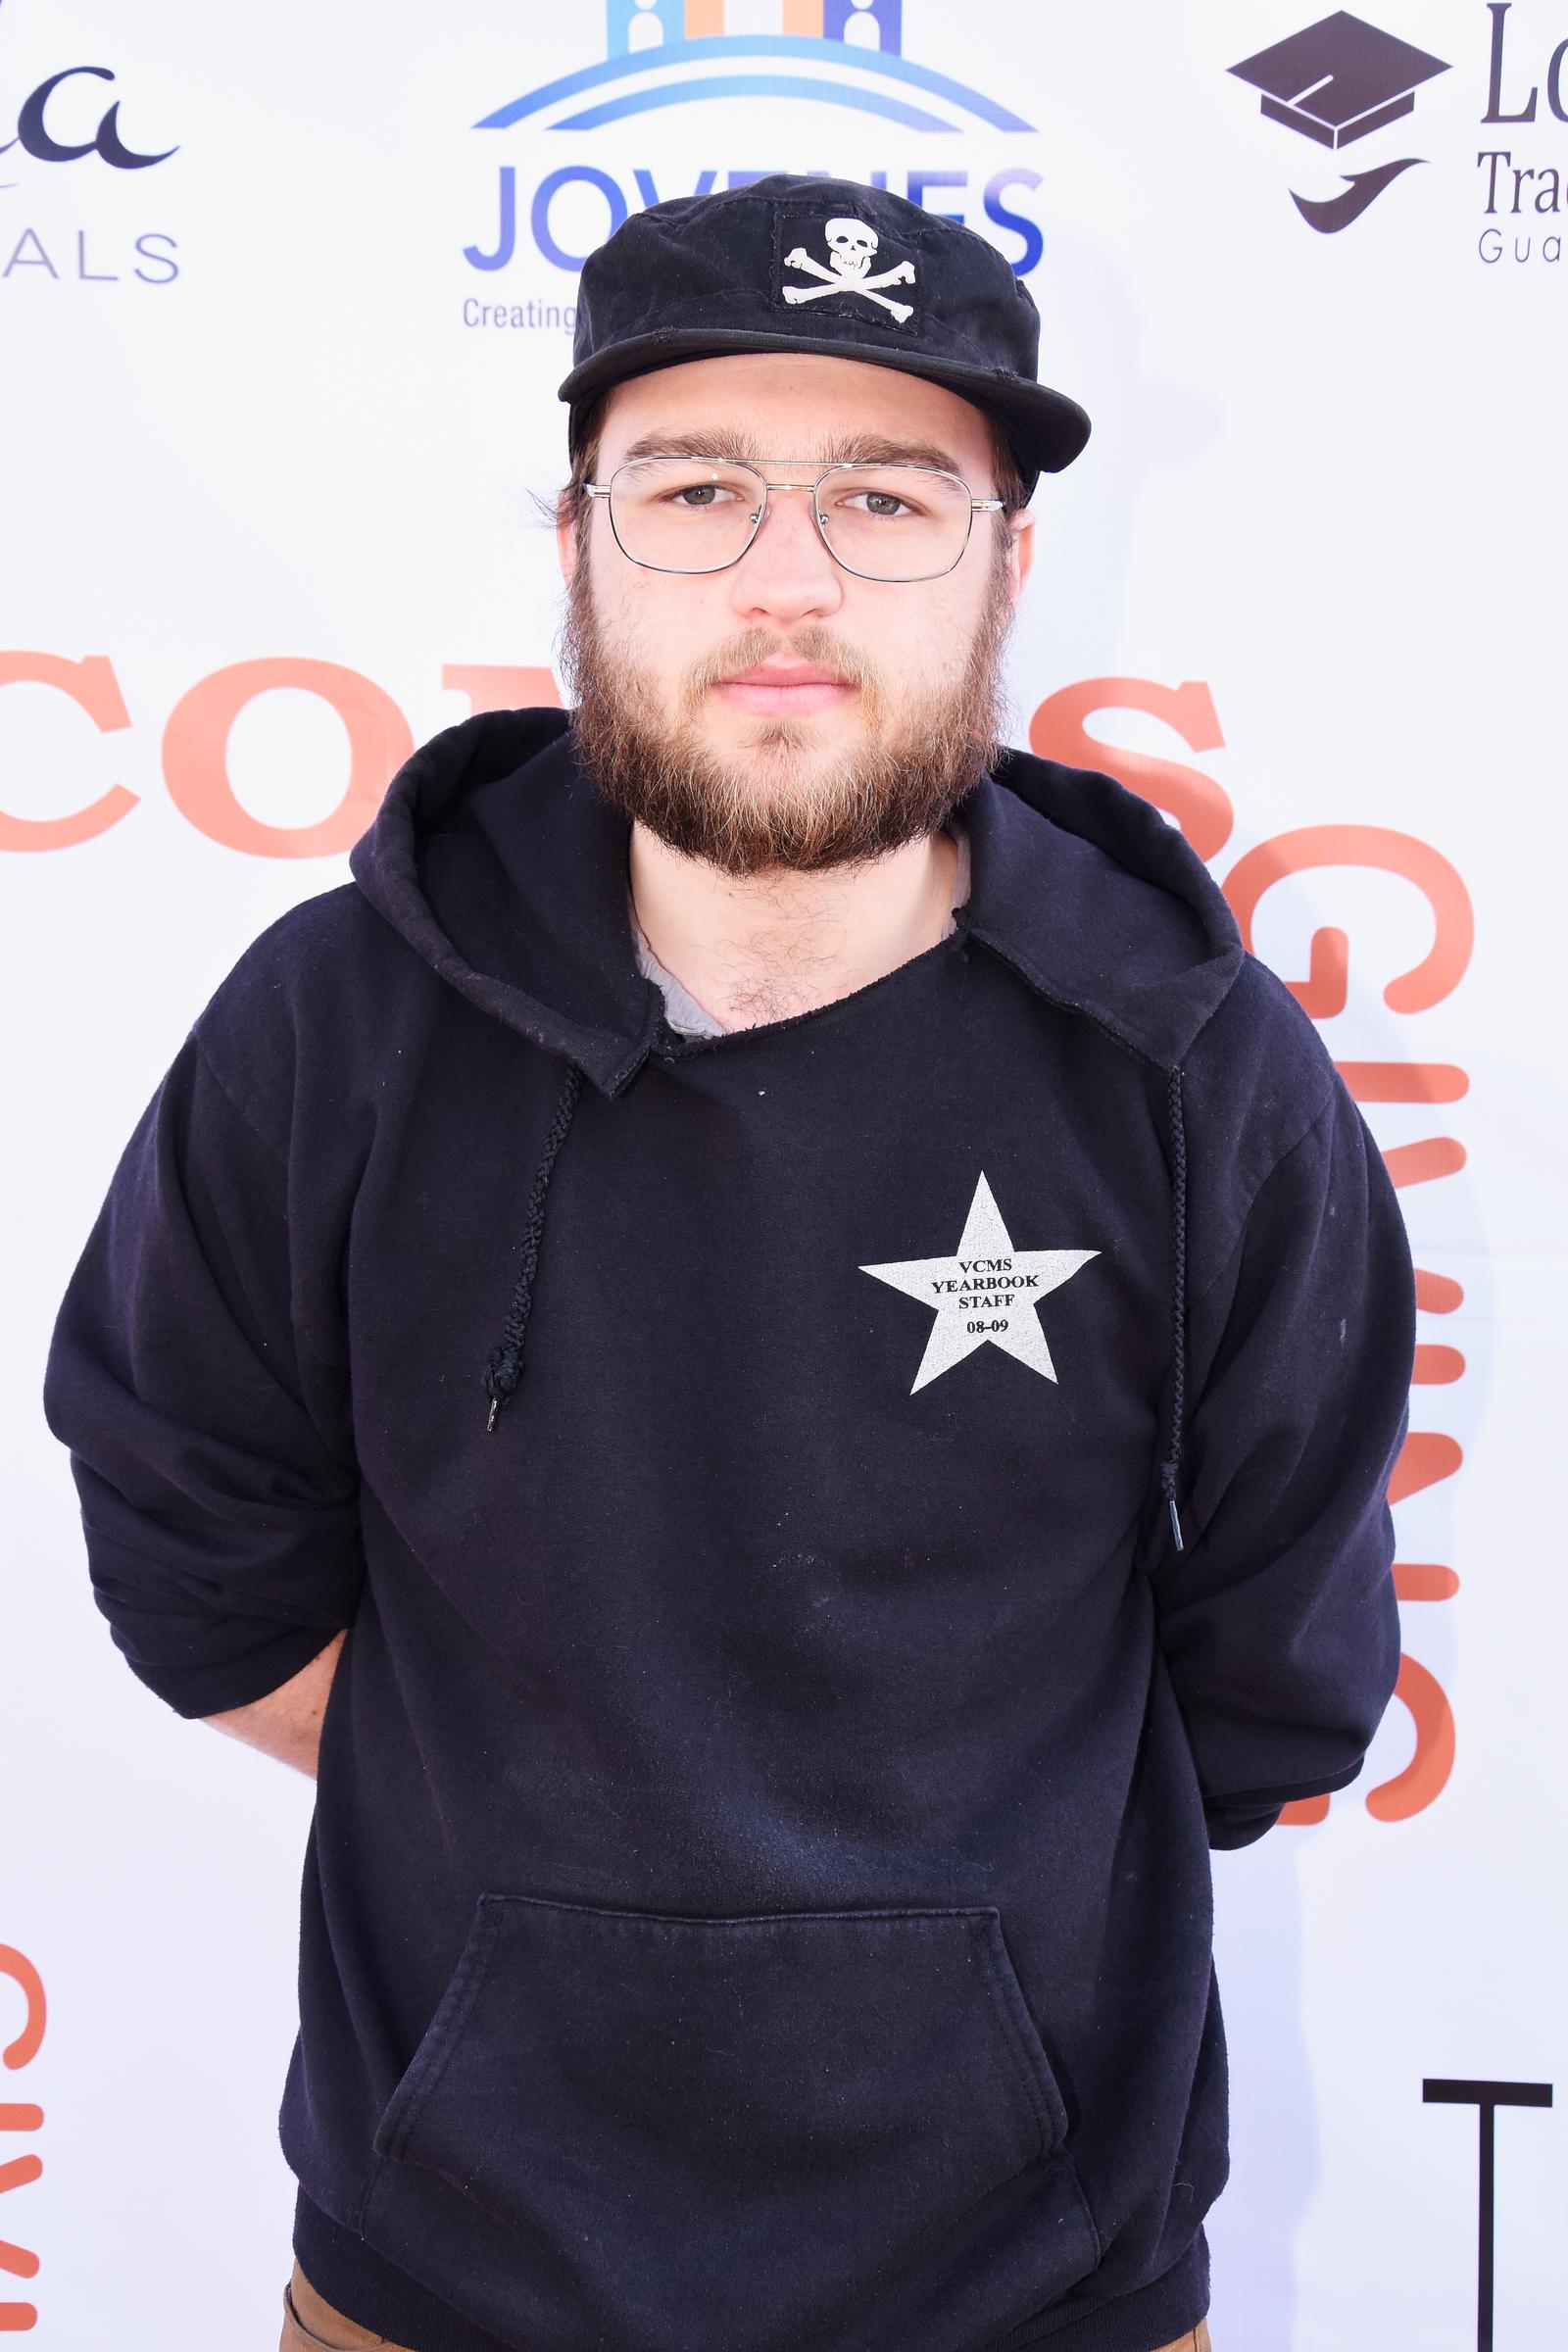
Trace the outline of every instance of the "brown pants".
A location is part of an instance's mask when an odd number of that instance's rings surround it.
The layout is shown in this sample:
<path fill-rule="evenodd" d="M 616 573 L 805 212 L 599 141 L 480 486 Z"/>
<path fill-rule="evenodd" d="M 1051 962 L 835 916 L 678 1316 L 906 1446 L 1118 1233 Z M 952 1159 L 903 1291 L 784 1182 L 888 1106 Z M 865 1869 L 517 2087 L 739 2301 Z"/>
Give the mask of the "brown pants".
<path fill-rule="evenodd" d="M 284 2291 L 285 2317 L 278 2352 L 363 2352 L 366 2347 L 379 2347 L 381 2352 L 410 2352 L 408 2347 L 399 2346 L 351 2321 L 333 2308 L 312 2287 L 296 2261 Z M 1159 2348 L 1156 2352 L 1213 2352 L 1205 2321 L 1187 2335 Z"/>

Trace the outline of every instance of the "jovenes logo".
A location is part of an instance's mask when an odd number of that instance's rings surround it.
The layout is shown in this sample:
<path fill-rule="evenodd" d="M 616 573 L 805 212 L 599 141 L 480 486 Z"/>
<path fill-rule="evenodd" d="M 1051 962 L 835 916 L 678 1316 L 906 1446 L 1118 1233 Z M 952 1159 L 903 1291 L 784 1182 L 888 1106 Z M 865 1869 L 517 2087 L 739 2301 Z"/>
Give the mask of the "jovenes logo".
<path fill-rule="evenodd" d="M 1009 202 L 1014 191 L 1038 188 L 1041 174 L 1022 166 L 973 171 L 973 143 L 1031 133 L 1036 126 L 1000 101 L 934 66 L 904 56 L 901 0 L 606 0 L 604 57 L 545 81 L 484 114 L 473 126 L 486 135 L 525 132 L 531 153 L 559 133 L 593 138 L 592 160 L 566 160 L 541 175 L 520 207 L 516 164 L 499 163 L 495 232 L 464 250 L 470 268 L 485 271 L 506 269 L 523 244 L 561 270 L 579 271 L 586 251 L 641 205 L 761 178 L 767 171 L 826 169 L 925 201 L 927 189 L 941 189 L 940 209 L 961 219 L 972 180 L 973 225 L 993 234 L 1020 276 L 1036 268 L 1043 244 L 1035 220 Z M 672 110 L 701 108 L 721 133 L 725 104 L 756 100 L 802 108 L 803 133 L 820 142 L 827 107 L 850 128 L 869 122 L 901 148 L 934 133 L 942 136 L 941 163 L 864 169 L 817 152 L 799 158 L 772 154 L 765 167 L 683 166 L 677 186 L 667 166 L 619 165 L 603 137 L 612 124 L 642 123 L 652 138 Z M 967 167 L 952 145 L 954 132 L 971 141 Z"/>

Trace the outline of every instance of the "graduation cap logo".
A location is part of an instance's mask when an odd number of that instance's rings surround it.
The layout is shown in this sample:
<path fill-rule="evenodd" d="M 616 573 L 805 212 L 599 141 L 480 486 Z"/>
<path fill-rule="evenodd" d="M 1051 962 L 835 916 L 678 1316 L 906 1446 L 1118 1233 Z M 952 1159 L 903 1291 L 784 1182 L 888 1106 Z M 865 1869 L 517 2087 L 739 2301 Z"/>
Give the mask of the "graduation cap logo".
<path fill-rule="evenodd" d="M 1447 63 L 1342 9 L 1227 70 L 1261 92 L 1261 113 L 1335 151 L 1414 111 L 1414 92 L 1434 75 L 1449 70 Z M 1348 226 L 1396 176 L 1424 159 L 1411 157 L 1348 175 L 1346 192 L 1324 203 L 1292 196 L 1309 225 L 1328 233 Z"/>

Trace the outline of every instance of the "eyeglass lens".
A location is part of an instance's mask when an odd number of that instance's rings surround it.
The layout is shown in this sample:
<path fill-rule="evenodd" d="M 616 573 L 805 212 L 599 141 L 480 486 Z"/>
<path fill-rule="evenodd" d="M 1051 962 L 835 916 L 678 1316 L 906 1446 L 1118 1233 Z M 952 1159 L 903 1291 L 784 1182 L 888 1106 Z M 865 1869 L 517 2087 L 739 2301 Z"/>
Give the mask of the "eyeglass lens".
<path fill-rule="evenodd" d="M 825 474 L 816 491 L 819 525 L 830 550 L 845 567 L 864 577 L 905 581 L 941 574 L 957 563 L 969 535 L 972 508 L 967 486 L 956 476 L 930 468 L 892 465 L 837 467 Z M 743 464 L 658 457 L 629 461 L 612 476 L 610 499 L 612 527 L 624 554 L 636 563 L 670 571 L 698 572 L 722 568 L 740 557 L 755 534 L 766 493 L 762 475 Z"/>

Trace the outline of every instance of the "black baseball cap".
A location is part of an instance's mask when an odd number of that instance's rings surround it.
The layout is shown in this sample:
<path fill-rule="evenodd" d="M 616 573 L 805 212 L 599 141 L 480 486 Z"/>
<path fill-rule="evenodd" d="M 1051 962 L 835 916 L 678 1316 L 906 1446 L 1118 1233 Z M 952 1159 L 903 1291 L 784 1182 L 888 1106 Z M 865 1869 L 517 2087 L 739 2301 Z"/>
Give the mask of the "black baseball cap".
<path fill-rule="evenodd" d="M 625 377 L 691 360 L 747 352 L 808 352 L 889 367 L 939 383 L 997 416 L 1016 453 L 1030 491 L 1041 471 L 1059 471 L 1078 456 L 1090 435 L 1090 419 L 1076 401 L 1037 380 L 1040 318 L 1033 299 L 1004 257 L 978 233 L 892 193 L 849 180 L 774 173 L 744 187 L 662 201 L 629 217 L 583 265 L 576 309 L 572 368 L 559 388 L 569 408 L 568 444 L 575 453 L 588 404 Z"/>

